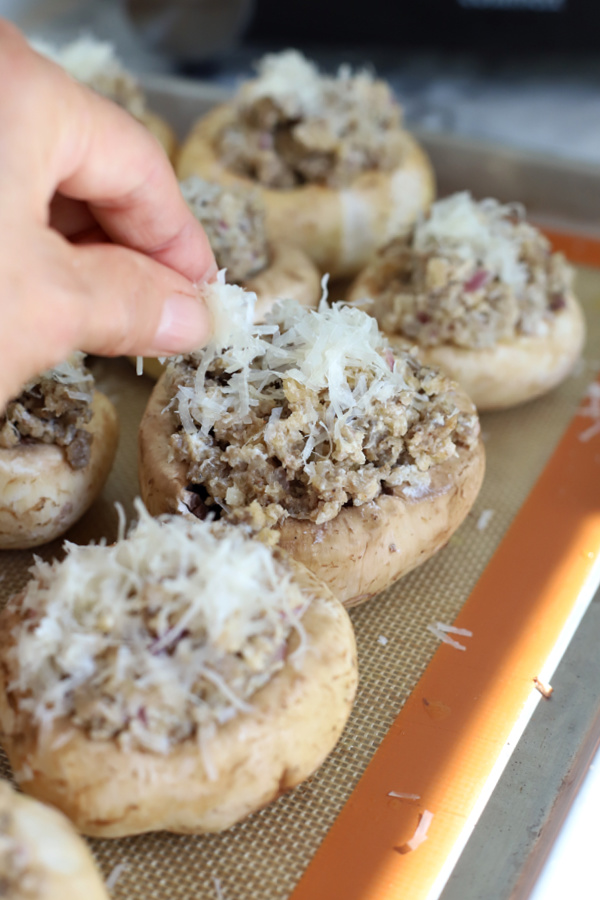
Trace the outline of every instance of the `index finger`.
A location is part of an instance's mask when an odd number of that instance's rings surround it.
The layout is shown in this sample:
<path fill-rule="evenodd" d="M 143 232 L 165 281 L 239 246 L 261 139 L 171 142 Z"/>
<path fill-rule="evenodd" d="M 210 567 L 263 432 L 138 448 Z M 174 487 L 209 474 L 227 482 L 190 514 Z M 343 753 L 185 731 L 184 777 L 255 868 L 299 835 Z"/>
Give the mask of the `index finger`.
<path fill-rule="evenodd" d="M 21 207 L 28 202 L 37 221 L 47 221 L 49 203 L 57 190 L 66 196 L 86 201 L 99 223 L 112 240 L 143 253 L 176 270 L 193 282 L 211 279 L 216 272 L 215 260 L 204 231 L 187 207 L 168 159 L 155 138 L 125 111 L 76 82 L 57 65 L 34 52 L 16 29 L 0 19 L 0 82 L 13 86 L 0 100 L 0 133 L 11 135 L 11 140 L 0 144 L 0 179 L 3 195 L 19 190 L 15 199 Z"/>

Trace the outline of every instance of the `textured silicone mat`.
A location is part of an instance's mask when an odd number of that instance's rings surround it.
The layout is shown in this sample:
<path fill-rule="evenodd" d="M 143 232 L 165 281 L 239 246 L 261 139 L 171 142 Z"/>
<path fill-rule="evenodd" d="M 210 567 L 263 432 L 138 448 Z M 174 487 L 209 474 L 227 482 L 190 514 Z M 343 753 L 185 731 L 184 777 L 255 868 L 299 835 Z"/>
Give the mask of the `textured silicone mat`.
<path fill-rule="evenodd" d="M 358 641 L 361 682 L 356 707 L 340 743 L 321 769 L 304 785 L 224 835 L 192 837 L 161 833 L 114 841 L 90 841 L 104 875 L 116 881 L 111 895 L 119 900 L 278 900 L 288 897 L 437 648 L 438 641 L 426 626 L 436 621 L 452 623 L 537 478 L 600 364 L 600 273 L 580 269 L 576 288 L 585 306 L 588 323 L 588 342 L 583 361 L 572 376 L 555 392 L 524 407 L 481 417 L 487 452 L 487 471 L 481 494 L 463 526 L 438 555 L 376 599 L 351 613 Z M 152 384 L 147 378 L 138 379 L 127 361 L 96 361 L 96 380 L 119 408 L 122 435 L 116 464 L 102 498 L 67 537 L 79 542 L 106 537 L 111 540 L 116 534 L 115 501 L 121 502 L 130 517 L 137 489 L 135 432 Z M 32 556 L 30 552 L 4 552 L 0 559 L 0 589 L 5 598 L 24 583 Z M 58 542 L 37 552 L 46 559 L 61 550 Z M 589 420 L 581 419 L 582 433 L 589 425 Z"/>

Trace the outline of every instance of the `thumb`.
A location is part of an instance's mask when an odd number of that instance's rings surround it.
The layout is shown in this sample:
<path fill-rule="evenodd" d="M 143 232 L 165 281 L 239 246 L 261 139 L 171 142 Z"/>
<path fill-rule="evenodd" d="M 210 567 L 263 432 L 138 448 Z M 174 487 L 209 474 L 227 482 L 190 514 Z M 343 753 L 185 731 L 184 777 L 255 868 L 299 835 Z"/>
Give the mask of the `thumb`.
<path fill-rule="evenodd" d="M 25 381 L 63 360 L 75 349 L 102 355 L 167 355 L 187 352 L 206 344 L 211 330 L 210 315 L 194 284 L 181 274 L 142 253 L 115 244 L 73 245 L 51 229 L 41 227 L 28 235 L 8 234 L 0 252 L 0 268 L 4 273 L 2 299 L 3 326 L 0 330 L 0 403 L 16 395 Z M 28 247 L 27 256 L 36 265 L 24 265 L 22 247 Z M 207 274 L 210 279 L 215 274 L 211 269 Z"/>
<path fill-rule="evenodd" d="M 188 352 L 204 345 L 210 336 L 211 328 L 210 315 L 195 285 L 179 273 L 147 256 L 117 245 L 107 243 L 72 247 L 71 251 L 78 265 L 78 272 L 85 282 L 72 292 L 71 301 L 74 306 L 74 320 L 78 322 L 78 333 L 70 339 L 79 349 L 104 356 L 125 355 L 163 356 Z M 216 269 L 207 273 L 209 278 L 216 276 Z"/>

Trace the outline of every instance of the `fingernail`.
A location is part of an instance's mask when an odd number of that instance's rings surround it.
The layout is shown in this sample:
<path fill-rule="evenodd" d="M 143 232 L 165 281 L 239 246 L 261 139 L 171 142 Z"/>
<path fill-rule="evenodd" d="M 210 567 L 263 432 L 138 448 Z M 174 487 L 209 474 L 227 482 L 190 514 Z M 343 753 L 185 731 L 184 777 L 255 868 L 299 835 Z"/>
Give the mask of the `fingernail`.
<path fill-rule="evenodd" d="M 165 303 L 160 321 L 153 343 L 153 352 L 166 355 L 187 352 L 199 347 L 205 342 L 208 330 L 208 315 L 206 309 L 200 300 L 182 294 L 177 294 L 168 298 Z"/>

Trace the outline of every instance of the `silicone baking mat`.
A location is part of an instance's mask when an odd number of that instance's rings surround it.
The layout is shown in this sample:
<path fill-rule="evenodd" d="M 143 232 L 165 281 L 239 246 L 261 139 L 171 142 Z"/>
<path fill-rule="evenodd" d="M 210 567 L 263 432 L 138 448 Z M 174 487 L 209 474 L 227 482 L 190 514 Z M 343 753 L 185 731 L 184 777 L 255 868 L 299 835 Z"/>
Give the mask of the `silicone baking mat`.
<path fill-rule="evenodd" d="M 488 609 L 479 601 L 472 615 L 466 614 L 473 597 L 492 586 L 477 583 L 554 450 L 600 366 L 600 274 L 591 269 L 579 269 L 576 288 L 586 310 L 589 338 L 582 362 L 562 386 L 549 395 L 515 410 L 482 415 L 488 469 L 481 494 L 463 526 L 434 558 L 369 603 L 350 612 L 359 646 L 360 688 L 352 717 L 336 749 L 317 773 L 305 784 L 223 835 L 183 836 L 160 833 L 117 840 L 94 840 L 90 843 L 116 900 L 283 900 L 291 895 L 306 871 L 294 897 L 327 900 L 430 896 L 459 844 L 457 835 L 464 832 L 506 743 L 504 733 L 473 743 L 473 718 L 449 715 L 457 698 L 442 700 L 446 687 L 465 692 L 472 699 L 483 695 L 477 677 L 491 663 L 473 650 L 484 631 L 504 642 L 509 632 L 502 624 L 503 585 L 525 580 L 532 614 L 541 614 L 531 558 L 488 567 L 494 582 Z M 480 726 L 484 735 L 499 724 L 490 717 L 489 702 L 501 709 L 500 726 L 513 733 L 532 688 L 531 676 L 544 674 L 540 666 L 568 622 L 582 584 L 600 546 L 590 534 L 578 535 L 574 522 L 586 516 L 576 506 L 569 510 L 572 546 L 551 546 L 552 560 L 568 559 L 550 593 L 560 592 L 561 604 L 550 617 L 552 628 L 533 628 L 541 642 L 535 653 L 519 641 L 532 622 L 518 617 L 513 651 L 526 654 L 533 669 L 512 686 L 506 660 L 500 657 Z M 101 498 L 67 537 L 77 542 L 116 537 L 115 503 L 122 503 L 129 517 L 137 491 L 136 430 L 153 382 L 137 377 L 127 360 L 93 362 L 99 386 L 115 401 L 121 420 L 121 438 L 116 464 Z M 600 458 L 599 437 L 583 441 L 593 420 L 577 414 L 567 443 L 582 480 Z M 4 552 L 0 559 L 0 587 L 4 600 L 25 582 L 32 552 Z M 466 652 L 440 644 L 428 625 L 454 622 L 464 607 L 462 623 L 474 637 L 455 636 L 467 646 Z M 566 456 L 564 448 L 535 490 L 551 501 L 552 489 L 560 493 Z M 410 854 L 399 852 L 414 832 L 425 807 L 435 814 L 427 842 Z M 535 518 L 524 523 L 521 543 L 530 545 L 531 528 L 544 529 L 543 503 L 537 498 Z M 311 866 L 315 854 L 367 769 L 367 774 Z M 599 488 L 589 481 L 588 506 L 600 509 Z M 58 542 L 36 551 L 46 559 L 60 553 Z M 394 798 L 389 792 L 419 794 L 420 800 Z M 422 716 L 423 734 L 414 733 L 415 716 Z M 435 728 L 446 721 L 451 740 Z M 573 571 L 573 555 L 581 560 L 580 571 Z M 515 701 L 502 708 L 506 694 Z M 380 754 L 369 764 L 386 735 Z M 507 542 L 515 547 L 513 528 Z M 506 603 L 508 617 L 515 603 Z"/>

